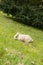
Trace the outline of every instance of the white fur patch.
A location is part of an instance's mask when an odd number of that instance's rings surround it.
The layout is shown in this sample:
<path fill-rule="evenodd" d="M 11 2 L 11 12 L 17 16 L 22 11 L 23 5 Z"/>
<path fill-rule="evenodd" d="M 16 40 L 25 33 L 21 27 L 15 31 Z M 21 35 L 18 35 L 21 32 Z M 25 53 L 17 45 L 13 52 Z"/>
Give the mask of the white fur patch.
<path fill-rule="evenodd" d="M 14 39 L 17 39 L 22 41 L 26 43 L 33 42 L 33 40 L 30 35 L 21 34 L 17 32 L 14 37 Z"/>

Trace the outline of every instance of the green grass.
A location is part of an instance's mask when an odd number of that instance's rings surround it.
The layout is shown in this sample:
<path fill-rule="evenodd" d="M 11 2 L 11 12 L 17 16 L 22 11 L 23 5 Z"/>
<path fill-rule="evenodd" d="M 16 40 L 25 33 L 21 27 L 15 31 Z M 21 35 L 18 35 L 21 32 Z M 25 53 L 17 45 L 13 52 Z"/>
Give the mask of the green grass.
<path fill-rule="evenodd" d="M 19 62 L 20 63 L 26 65 L 34 65 L 30 63 L 33 61 L 35 62 L 35 65 L 43 65 L 43 31 L 30 27 L 27 26 L 19 23 L 7 17 L 5 14 L 1 13 L 0 14 L 0 65 L 18 65 Z M 15 32 L 19 32 L 25 34 L 29 34 L 33 39 L 34 40 L 33 43 L 32 43 L 25 45 L 22 41 L 14 40 L 14 35 L 17 33 Z M 19 65 L 20 65 L 21 64 L 19 64 Z"/>

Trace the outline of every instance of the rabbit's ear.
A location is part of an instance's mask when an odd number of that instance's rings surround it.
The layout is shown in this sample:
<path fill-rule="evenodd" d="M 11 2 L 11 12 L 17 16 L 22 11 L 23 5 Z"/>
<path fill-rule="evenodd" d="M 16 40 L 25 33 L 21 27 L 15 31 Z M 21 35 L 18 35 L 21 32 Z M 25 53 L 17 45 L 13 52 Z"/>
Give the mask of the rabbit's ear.
<path fill-rule="evenodd" d="M 16 36 L 16 39 L 19 35 L 18 33 Z"/>
<path fill-rule="evenodd" d="M 18 34 L 19 34 L 19 32 L 15 33 Z"/>

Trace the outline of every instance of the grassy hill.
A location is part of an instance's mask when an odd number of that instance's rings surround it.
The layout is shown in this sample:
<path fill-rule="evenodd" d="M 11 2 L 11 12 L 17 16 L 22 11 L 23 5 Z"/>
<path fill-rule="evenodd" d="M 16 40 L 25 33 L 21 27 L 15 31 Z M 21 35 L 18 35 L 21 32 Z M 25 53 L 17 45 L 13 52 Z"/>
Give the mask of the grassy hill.
<path fill-rule="evenodd" d="M 4 14 L 0 12 L 0 65 L 21 65 L 19 64 L 26 65 L 43 65 L 43 31 L 30 27 L 26 26 L 23 24 L 21 24 L 15 21 L 8 17 Z M 32 43 L 25 45 L 22 41 L 14 40 L 14 35 L 17 33 L 15 32 L 19 32 L 25 34 L 29 34 L 33 39 L 34 40 L 33 43 Z M 33 62 L 35 63 L 32 63 Z"/>

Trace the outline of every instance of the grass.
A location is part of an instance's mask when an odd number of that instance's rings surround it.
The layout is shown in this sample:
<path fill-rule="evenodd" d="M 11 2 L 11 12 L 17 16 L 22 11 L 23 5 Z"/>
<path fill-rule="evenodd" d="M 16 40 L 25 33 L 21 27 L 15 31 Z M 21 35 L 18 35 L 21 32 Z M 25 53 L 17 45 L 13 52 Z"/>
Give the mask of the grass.
<path fill-rule="evenodd" d="M 30 27 L 27 26 L 23 24 L 21 24 L 9 18 L 3 13 L 0 12 L 0 65 L 20 65 L 20 63 L 23 65 L 33 65 L 32 62 L 33 60 L 35 63 L 35 65 L 43 65 L 43 31 Z M 13 38 L 17 31 L 18 32 L 25 34 L 29 34 L 33 39 L 34 40 L 33 43 L 31 43 L 26 45 L 25 46 L 23 42 L 17 40 L 13 40 L 15 39 Z"/>

